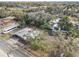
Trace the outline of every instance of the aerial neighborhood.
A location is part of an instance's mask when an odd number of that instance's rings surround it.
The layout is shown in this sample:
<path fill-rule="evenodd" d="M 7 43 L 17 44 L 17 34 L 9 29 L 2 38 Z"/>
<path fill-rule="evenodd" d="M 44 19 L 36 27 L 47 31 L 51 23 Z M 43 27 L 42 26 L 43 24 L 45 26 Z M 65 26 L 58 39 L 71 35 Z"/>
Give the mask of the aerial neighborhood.
<path fill-rule="evenodd" d="M 1 52 L 0 57 L 76 57 L 74 56 L 79 57 L 79 3 L 77 2 L 0 2 L 0 54 Z"/>

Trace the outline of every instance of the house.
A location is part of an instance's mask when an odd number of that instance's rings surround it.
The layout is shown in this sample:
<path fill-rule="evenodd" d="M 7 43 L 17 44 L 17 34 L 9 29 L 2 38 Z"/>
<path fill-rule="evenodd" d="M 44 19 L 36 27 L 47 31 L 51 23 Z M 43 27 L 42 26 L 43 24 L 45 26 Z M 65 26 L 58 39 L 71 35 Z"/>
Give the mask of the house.
<path fill-rule="evenodd" d="M 58 24 L 60 20 L 60 18 L 57 18 L 57 19 L 53 21 L 53 23 L 51 27 L 52 31 L 56 31 L 58 28 Z"/>
<path fill-rule="evenodd" d="M 34 38 L 39 35 L 39 31 L 35 29 L 27 27 L 28 28 L 25 28 L 21 30 L 20 30 L 12 35 L 12 39 L 13 38 L 19 41 L 20 40 L 21 42 L 22 40 L 24 44 L 24 40 L 25 42 L 28 38 L 32 37 L 30 38 Z"/>
<path fill-rule="evenodd" d="M 3 33 L 8 33 L 12 31 L 18 27 L 20 25 L 17 23 L 12 23 L 10 26 L 6 27 L 3 28 Z"/>
<path fill-rule="evenodd" d="M 52 23 L 49 33 L 49 35 L 56 35 L 57 30 L 59 30 L 63 33 L 68 33 L 68 31 L 64 30 L 62 30 L 59 26 L 59 22 L 61 19 L 62 18 L 58 18 L 56 19 L 52 22 Z"/>
<path fill-rule="evenodd" d="M 51 28 L 49 32 L 51 32 L 48 34 L 52 35 L 56 33 L 58 31 L 56 30 L 60 30 L 63 34 L 64 33 L 68 34 L 68 31 L 60 28 L 59 26 L 59 22 L 61 19 L 62 18 L 58 18 L 52 22 Z M 74 28 L 78 29 L 79 31 L 79 24 L 77 20 L 74 20 L 69 18 L 69 22 L 73 24 Z"/>
<path fill-rule="evenodd" d="M 49 32 L 48 30 L 49 35 L 52 35 L 50 36 L 55 35 L 55 31 L 56 33 L 58 29 L 60 29 L 58 26 L 58 24 L 61 18 L 58 18 L 50 22 L 51 26 Z"/>
<path fill-rule="evenodd" d="M 1 29 L 0 33 L 8 33 L 9 32 L 18 26 L 20 25 L 14 20 L 17 18 L 13 17 L 10 16 L 5 18 L 0 19 L 0 29 Z"/>

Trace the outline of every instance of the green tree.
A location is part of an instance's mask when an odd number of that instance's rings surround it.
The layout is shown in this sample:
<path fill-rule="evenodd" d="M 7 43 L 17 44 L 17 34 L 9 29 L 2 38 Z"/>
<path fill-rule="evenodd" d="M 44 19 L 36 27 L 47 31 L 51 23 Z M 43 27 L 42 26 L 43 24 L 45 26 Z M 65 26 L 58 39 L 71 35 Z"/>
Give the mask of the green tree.
<path fill-rule="evenodd" d="M 62 18 L 59 23 L 59 28 L 60 26 L 61 30 L 67 31 L 69 35 L 69 36 L 73 37 L 77 37 L 78 33 L 78 30 L 74 27 L 72 23 L 70 23 L 68 17 L 66 16 Z"/>
<path fill-rule="evenodd" d="M 25 15 L 19 19 L 19 21 L 20 27 L 24 27 L 28 25 L 26 24 L 29 24 L 28 15 Z"/>
<path fill-rule="evenodd" d="M 44 38 L 40 37 L 42 36 L 38 36 L 34 38 L 29 38 L 28 43 L 27 41 L 28 44 L 27 45 L 32 49 L 37 51 L 48 52 L 48 45 L 45 43 Z"/>
<path fill-rule="evenodd" d="M 69 17 L 65 16 L 59 21 L 59 27 L 63 30 L 68 31 L 72 29 L 70 28 L 74 28 L 73 27 L 72 23 L 70 23 L 68 18 Z"/>

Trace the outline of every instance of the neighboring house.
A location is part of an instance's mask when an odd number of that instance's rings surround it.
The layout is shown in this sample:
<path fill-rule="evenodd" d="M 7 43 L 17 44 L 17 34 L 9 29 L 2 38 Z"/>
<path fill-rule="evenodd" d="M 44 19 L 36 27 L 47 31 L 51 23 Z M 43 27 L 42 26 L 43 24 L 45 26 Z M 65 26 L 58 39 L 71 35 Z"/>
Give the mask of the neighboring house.
<path fill-rule="evenodd" d="M 60 20 L 60 18 L 56 18 L 58 19 L 54 20 L 52 25 L 51 28 L 52 31 L 56 31 L 58 28 L 58 24 Z"/>
<path fill-rule="evenodd" d="M 52 35 L 56 33 L 57 31 L 58 30 L 59 30 L 63 33 L 68 33 L 68 31 L 64 30 L 63 30 L 60 28 L 59 28 L 58 24 L 59 26 L 59 20 L 60 22 L 61 18 L 58 18 L 52 22 L 51 30 L 49 31 L 50 33 L 48 34 Z M 76 21 L 70 21 L 73 25 L 75 28 L 79 30 L 79 23 Z"/>
<path fill-rule="evenodd" d="M 57 30 L 59 30 L 63 33 L 68 33 L 68 31 L 62 30 L 61 29 L 59 26 L 59 22 L 61 19 L 62 18 L 59 18 L 55 19 L 52 23 L 51 30 L 50 28 L 49 35 L 56 35 Z"/>
<path fill-rule="evenodd" d="M 25 42 L 28 38 L 32 37 L 30 38 L 34 38 L 39 35 L 39 31 L 37 30 L 35 30 L 31 28 L 26 27 L 28 28 L 25 28 L 21 30 L 20 30 L 12 35 L 12 39 L 13 38 L 19 41 L 23 41 L 24 44 L 24 40 Z"/>
<path fill-rule="evenodd" d="M 58 24 L 61 18 L 59 18 L 55 19 L 55 20 L 50 22 L 51 26 L 50 30 L 48 31 L 49 35 L 55 35 L 55 33 L 56 33 L 58 29 L 60 29 L 58 26 Z"/>
<path fill-rule="evenodd" d="M 3 28 L 3 33 L 8 33 L 12 31 L 18 27 L 20 25 L 17 23 L 12 23 L 10 26 Z"/>
<path fill-rule="evenodd" d="M 13 17 L 10 16 L 5 18 L 0 19 L 0 26 L 1 32 L 0 33 L 8 33 L 9 32 L 18 26 L 20 25 L 14 20 L 17 18 Z"/>

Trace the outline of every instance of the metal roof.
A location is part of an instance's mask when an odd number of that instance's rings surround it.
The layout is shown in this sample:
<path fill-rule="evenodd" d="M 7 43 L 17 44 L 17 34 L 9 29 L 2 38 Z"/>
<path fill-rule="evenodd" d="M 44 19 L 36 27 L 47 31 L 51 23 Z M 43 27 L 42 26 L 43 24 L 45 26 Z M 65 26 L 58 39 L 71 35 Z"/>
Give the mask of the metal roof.
<path fill-rule="evenodd" d="M 34 30 L 31 28 L 27 28 L 29 27 L 25 28 L 13 34 L 16 35 L 24 39 L 25 41 L 27 38 L 28 37 L 32 37 L 33 38 L 39 34 L 39 31 L 35 30 Z"/>

